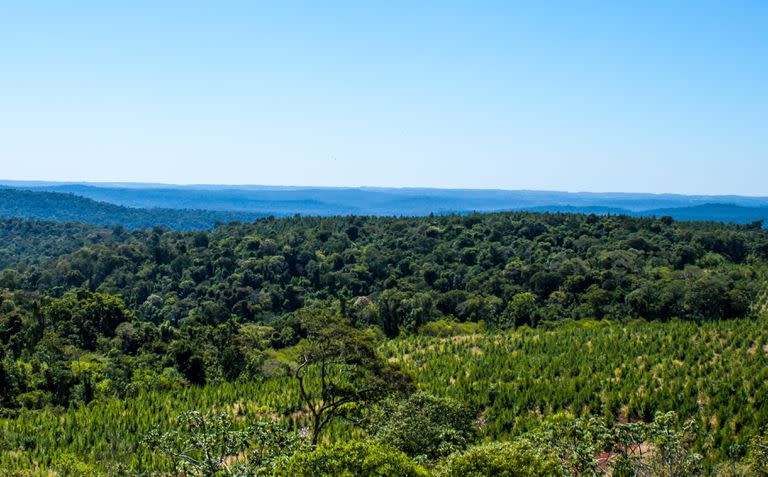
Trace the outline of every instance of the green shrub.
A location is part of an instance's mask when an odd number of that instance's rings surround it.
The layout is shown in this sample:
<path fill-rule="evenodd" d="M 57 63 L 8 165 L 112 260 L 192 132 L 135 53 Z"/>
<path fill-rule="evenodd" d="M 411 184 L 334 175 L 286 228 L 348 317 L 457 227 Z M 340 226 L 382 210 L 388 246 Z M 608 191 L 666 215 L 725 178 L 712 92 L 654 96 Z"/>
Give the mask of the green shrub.
<path fill-rule="evenodd" d="M 289 477 L 425 477 L 429 475 L 425 469 L 411 460 L 403 453 L 394 449 L 368 441 L 347 441 L 349 442 L 319 447 L 312 451 L 303 451 L 296 454 L 276 470 L 275 475 Z"/>
<path fill-rule="evenodd" d="M 436 477 L 524 477 L 561 476 L 565 475 L 558 461 L 552 456 L 539 449 L 535 448 L 525 441 L 515 442 L 496 442 L 472 447 L 463 452 L 451 455 L 439 466 L 435 473 Z"/>
<path fill-rule="evenodd" d="M 423 325 L 418 329 L 418 333 L 423 336 L 446 337 L 478 333 L 485 330 L 485 324 L 481 322 L 479 323 L 469 322 L 461 323 L 443 319 L 430 322 Z"/>
<path fill-rule="evenodd" d="M 453 399 L 436 397 L 423 393 L 416 393 L 403 400 L 387 400 L 375 409 L 368 418 L 369 422 L 368 430 L 375 439 L 420 460 L 436 460 L 463 449 L 475 441 L 478 436 L 478 430 L 475 423 L 476 414 L 471 407 L 462 402 Z"/>
<path fill-rule="evenodd" d="M 52 467 L 56 470 L 56 474 L 60 477 L 96 477 L 99 475 L 96 469 L 92 466 L 79 460 L 74 454 L 65 453 L 56 456 L 53 460 Z"/>
<path fill-rule="evenodd" d="M 17 402 L 23 407 L 27 409 L 39 409 L 50 403 L 51 399 L 51 393 L 38 390 L 28 392 L 17 395 Z"/>

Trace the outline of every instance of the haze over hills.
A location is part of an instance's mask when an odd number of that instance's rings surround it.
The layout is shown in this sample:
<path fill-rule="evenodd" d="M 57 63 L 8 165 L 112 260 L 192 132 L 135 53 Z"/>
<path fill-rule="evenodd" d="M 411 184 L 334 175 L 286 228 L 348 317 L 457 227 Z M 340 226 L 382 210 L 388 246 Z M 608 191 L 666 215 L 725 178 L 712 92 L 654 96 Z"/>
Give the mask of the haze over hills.
<path fill-rule="evenodd" d="M 152 209 L 131 208 L 94 200 L 72 194 L 8 189 L 0 189 L 0 218 L 14 217 L 61 222 L 80 222 L 89 224 L 110 226 L 119 225 L 132 229 L 151 228 L 157 226 L 165 227 L 174 230 L 187 230 L 210 229 L 218 222 L 229 222 L 233 221 L 250 222 L 262 216 L 258 213 L 198 210 L 150 208 Z"/>
<path fill-rule="evenodd" d="M 0 181 L 0 185 L 13 189 L 55 194 L 50 196 L 40 195 L 15 195 L 8 188 L 0 198 L 0 212 L 5 216 L 81 221 L 109 225 L 118 223 L 131 227 L 162 225 L 174 228 L 209 228 L 217 221 L 250 221 L 264 215 L 289 216 L 294 214 L 327 216 L 338 215 L 379 215 L 412 216 L 435 214 L 529 210 L 536 211 L 631 215 L 636 216 L 670 216 L 678 220 L 715 221 L 739 223 L 748 223 L 768 218 L 768 197 L 682 195 L 672 194 L 567 192 L 549 191 L 405 188 L 360 188 L 200 185 L 181 185 L 125 183 L 65 183 L 18 181 Z"/>

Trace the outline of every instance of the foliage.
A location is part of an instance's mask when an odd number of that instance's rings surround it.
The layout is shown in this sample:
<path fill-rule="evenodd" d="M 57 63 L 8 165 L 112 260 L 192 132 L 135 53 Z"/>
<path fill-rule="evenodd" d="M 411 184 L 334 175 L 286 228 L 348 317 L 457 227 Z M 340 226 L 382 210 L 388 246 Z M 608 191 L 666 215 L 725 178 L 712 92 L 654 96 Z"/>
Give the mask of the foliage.
<path fill-rule="evenodd" d="M 368 432 L 377 440 L 420 460 L 434 461 L 464 448 L 477 439 L 476 413 L 464 403 L 450 398 L 440 398 L 421 393 L 415 393 L 406 398 L 389 399 L 375 408 L 367 418 L 368 424 Z"/>
<path fill-rule="evenodd" d="M 15 218 L 0 219 L 0 268 L 5 270 L 0 276 L 0 289 L 15 289 L 20 283 L 21 276 L 17 268 L 23 269 L 31 265 L 38 265 L 67 254 L 74 252 L 83 247 L 105 242 L 112 242 L 115 231 L 95 226 L 78 223 L 65 223 L 32 221 Z"/>
<path fill-rule="evenodd" d="M 241 466 L 244 473 L 250 476 L 272 476 L 274 472 L 297 452 L 308 449 L 309 443 L 308 436 L 292 431 L 282 423 L 270 419 L 268 420 L 259 420 L 248 428 L 251 446 L 247 454 L 248 462 Z"/>
<path fill-rule="evenodd" d="M 55 457 L 51 466 L 56 470 L 57 475 L 61 477 L 97 477 L 99 474 L 97 470 L 92 466 L 80 461 L 76 456 L 66 453 Z"/>
<path fill-rule="evenodd" d="M 418 334 L 426 336 L 440 337 L 444 337 L 477 333 L 485 331 L 484 323 L 463 323 L 444 319 L 440 319 L 423 324 L 418 330 Z"/>
<path fill-rule="evenodd" d="M 626 448 L 622 445 L 616 445 L 612 431 L 603 421 L 597 418 L 587 419 L 570 419 L 560 420 L 548 424 L 544 431 L 539 434 L 534 434 L 534 438 L 541 448 L 550 448 L 569 475 L 584 476 L 593 476 L 601 474 L 602 468 L 607 467 L 607 463 L 601 460 L 604 451 L 608 451 L 607 455 L 613 455 L 617 449 L 614 447 Z M 633 439 L 629 446 L 638 443 Z"/>
<path fill-rule="evenodd" d="M 234 429 L 232 416 L 226 412 L 204 415 L 196 411 L 181 414 L 177 421 L 177 427 L 170 431 L 162 433 L 158 430 L 153 430 L 145 438 L 142 444 L 169 457 L 174 472 L 182 471 L 191 476 L 212 477 L 222 474 L 231 475 L 232 462 L 228 460 L 235 457 L 247 447 L 249 436 L 247 431 Z"/>
<path fill-rule="evenodd" d="M 606 322 L 582 322 L 535 330 L 523 328 L 515 332 L 448 338 L 411 337 L 388 342 L 383 345 L 385 355 L 413 373 L 420 388 L 433 395 L 453 397 L 483 410 L 484 432 L 496 439 L 514 437 L 541 426 L 542 416 L 569 413 L 581 418 L 602 417 L 607 421 L 650 422 L 658 411 L 674 410 L 684 419 L 695 416 L 709 438 L 698 436 L 696 447 L 708 446 L 705 458 L 711 461 L 721 461 L 732 455 L 732 449 L 745 444 L 768 419 L 767 401 L 756 397 L 766 393 L 765 347 L 768 342 L 765 319 L 755 322 L 744 320 L 697 325 L 684 322 L 659 323 L 647 322 L 612 323 Z"/>
<path fill-rule="evenodd" d="M 571 413 L 583 419 L 602 415 L 606 421 L 650 422 L 656 412 L 674 409 L 683 420 L 694 417 L 701 426 L 692 449 L 703 456 L 705 469 L 728 460 L 743 458 L 751 439 L 768 420 L 768 408 L 761 396 L 768 395 L 764 348 L 768 343 L 768 327 L 763 319 L 696 324 L 684 322 L 577 323 L 563 324 L 550 329 L 528 329 L 444 338 L 413 336 L 380 343 L 378 349 L 413 375 L 417 387 L 434 396 L 451 398 L 482 411 L 483 434 L 490 440 L 509 440 L 541 428 L 544 421 L 561 413 Z M 36 463 L 47 467 L 52 455 L 67 452 L 90 464 L 124 463 L 129 468 L 146 472 L 164 468 L 164 461 L 138 447 L 138 439 L 155 427 L 168 428 L 178 413 L 195 409 L 237 409 L 252 422 L 267 410 L 283 418 L 291 430 L 311 426 L 292 375 L 278 373 L 267 379 L 230 382 L 212 382 L 204 386 L 184 386 L 171 392 L 156 387 L 140 387 L 136 394 L 117 397 L 99 394 L 88 406 L 17 411 L 0 419 L 0 462 L 0 469 L 24 469 Z M 358 435 L 344 420 L 334 421 L 323 433 L 330 442 L 344 441 Z M 97 391 L 104 382 L 95 381 Z"/>
<path fill-rule="evenodd" d="M 526 434 L 528 443 L 545 442 L 574 471 L 601 471 L 600 454 L 607 453 L 612 467 L 640 473 L 633 445 L 647 439 L 643 462 L 670 469 L 670 462 L 685 463 L 688 469 L 736 471 L 760 460 L 756 437 L 768 421 L 766 354 L 768 347 L 766 268 L 768 234 L 759 227 L 678 223 L 668 220 L 550 214 L 498 214 L 412 218 L 356 217 L 264 219 L 252 224 L 221 225 L 214 231 L 170 232 L 161 228 L 134 231 L 14 220 L 0 221 L 0 263 L 11 268 L 0 273 L 0 473 L 27 472 L 45 475 L 48 470 L 147 474 L 168 468 L 168 459 L 138 443 L 152 429 L 170 429 L 179 413 L 233 411 L 232 432 L 248 432 L 236 472 L 269 473 L 312 438 L 324 445 L 361 439 L 360 417 L 375 437 L 422 460 L 436 461 L 474 441 L 467 423 L 476 417 L 486 441 L 516 442 Z M 674 410 L 679 418 L 658 435 L 649 433 L 655 414 Z M 412 387 L 403 375 L 410 375 L 420 393 L 407 400 L 406 393 L 375 408 L 374 402 Z M 382 408 L 401 417 L 385 423 Z M 260 421 L 279 427 L 255 430 Z M 309 440 L 296 433 L 309 428 Z"/>
<path fill-rule="evenodd" d="M 587 476 L 605 475 L 646 477 L 680 477 L 700 475 L 702 456 L 691 450 L 696 437 L 694 431 L 695 423 L 692 419 L 681 425 L 675 411 L 658 413 L 652 422 L 608 423 L 599 418 L 583 419 L 564 418 L 557 416 L 541 430 L 532 434 L 532 440 L 542 449 L 547 449 L 555 455 L 568 475 Z"/>
<path fill-rule="evenodd" d="M 637 475 L 641 477 L 682 477 L 700 475 L 702 456 L 689 449 L 695 438 L 696 421 L 687 421 L 680 427 L 677 422 L 678 418 L 674 412 L 663 413 L 659 414 L 648 427 L 646 439 L 653 446 L 648 458 L 636 462 Z"/>
<path fill-rule="evenodd" d="M 752 437 L 749 446 L 749 450 L 747 458 L 747 462 L 751 471 L 757 476 L 768 476 L 768 427 L 765 427 L 758 433 Z"/>
<path fill-rule="evenodd" d="M 83 239 L 78 250 L 59 246 L 54 257 L 18 272 L 11 281 L 18 288 L 54 295 L 80 287 L 121 296 L 141 320 L 156 323 L 215 325 L 234 317 L 250 322 L 280 322 L 288 313 L 317 302 L 345 297 L 344 314 L 357 323 L 379 325 L 388 337 L 418 330 L 422 325 L 440 319 L 487 323 L 490 327 L 511 324 L 522 325 L 573 318 L 635 318 L 667 320 L 675 317 L 699 321 L 746 316 L 760 291 L 768 249 L 768 231 L 746 226 L 680 223 L 644 218 L 518 213 L 457 216 L 397 218 L 356 217 L 263 219 L 251 224 L 222 225 L 212 232 L 172 232 L 159 228 L 130 232 L 99 232 L 103 238 Z M 6 226 L 19 231 L 22 226 L 7 222 Z M 40 250 L 32 244 L 21 248 Z"/>
<path fill-rule="evenodd" d="M 435 473 L 435 477 L 483 477 L 487 476 L 508 477 L 529 477 L 550 476 L 554 477 L 566 475 L 560 466 L 560 462 L 551 455 L 524 440 L 518 440 L 513 442 L 496 442 L 474 446 L 465 451 L 453 454 L 440 464 Z"/>
<path fill-rule="evenodd" d="M 410 460 L 405 454 L 380 444 L 367 441 L 350 441 L 320 447 L 315 450 L 299 452 L 282 466 L 277 469 L 276 476 L 295 477 L 388 477 L 392 476 L 405 477 L 425 477 L 429 475 L 424 468 Z"/>
<path fill-rule="evenodd" d="M 285 425 L 270 419 L 257 421 L 251 425 L 247 426 L 241 423 L 238 427 L 229 412 L 218 412 L 205 415 L 197 411 L 190 411 L 180 415 L 173 430 L 162 432 L 156 428 L 149 432 L 142 440 L 142 445 L 151 451 L 166 456 L 169 460 L 174 473 L 182 472 L 186 475 L 198 475 L 208 477 L 219 475 L 271 476 L 276 468 L 307 445 L 306 438 L 297 433 L 291 432 Z"/>
<path fill-rule="evenodd" d="M 307 338 L 297 346 L 298 361 L 295 366 L 294 374 L 298 382 L 301 397 L 312 415 L 312 428 L 311 441 L 313 445 L 317 444 L 321 431 L 335 418 L 341 416 L 356 405 L 360 405 L 380 399 L 390 393 L 407 389 L 409 382 L 408 377 L 399 372 L 396 367 L 384 361 L 377 353 L 371 335 L 353 328 L 342 318 L 327 314 L 315 314 L 310 311 L 300 321 L 307 331 Z"/>

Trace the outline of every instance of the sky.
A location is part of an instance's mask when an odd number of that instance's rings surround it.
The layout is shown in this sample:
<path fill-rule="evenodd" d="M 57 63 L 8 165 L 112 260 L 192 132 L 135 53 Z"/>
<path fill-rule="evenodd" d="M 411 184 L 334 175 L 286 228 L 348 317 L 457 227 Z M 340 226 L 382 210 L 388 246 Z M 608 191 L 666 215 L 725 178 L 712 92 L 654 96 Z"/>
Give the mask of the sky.
<path fill-rule="evenodd" d="M 0 179 L 286 185 L 479 188 L 768 195 L 768 5 L 767 1 L 502 1 L 257 1 L 135 0 L 131 2 L 0 0 Z"/>

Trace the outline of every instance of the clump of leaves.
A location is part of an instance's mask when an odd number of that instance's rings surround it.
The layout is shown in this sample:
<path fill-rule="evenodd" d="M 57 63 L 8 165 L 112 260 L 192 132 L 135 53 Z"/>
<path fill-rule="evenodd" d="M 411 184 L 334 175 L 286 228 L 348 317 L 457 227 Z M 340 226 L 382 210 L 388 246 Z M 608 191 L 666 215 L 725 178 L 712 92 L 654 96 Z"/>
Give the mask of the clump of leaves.
<path fill-rule="evenodd" d="M 768 426 L 750 440 L 747 462 L 754 475 L 761 476 L 768 476 Z"/>
<path fill-rule="evenodd" d="M 174 471 L 186 472 L 191 476 L 211 477 L 222 474 L 231 475 L 230 458 L 238 455 L 247 447 L 250 435 L 247 430 L 238 430 L 234 428 L 234 422 L 230 413 L 222 412 L 205 415 L 196 410 L 180 414 L 177 420 L 177 428 L 167 432 L 161 432 L 157 429 L 152 430 L 142 441 L 145 446 L 170 458 Z"/>
<path fill-rule="evenodd" d="M 250 477 L 261 476 L 272 476 L 276 469 L 296 453 L 310 447 L 308 436 L 288 429 L 284 424 L 273 420 L 257 421 L 249 430 L 251 447 L 248 453 L 248 463 L 240 465 L 239 471 Z"/>
<path fill-rule="evenodd" d="M 465 448 L 478 438 L 478 428 L 476 424 L 476 412 L 467 404 L 448 398 L 439 398 L 423 393 L 416 393 L 405 399 L 389 399 L 374 408 L 366 418 L 368 432 L 377 440 L 402 451 L 418 460 L 427 461 L 434 461 Z"/>
<path fill-rule="evenodd" d="M 180 472 L 188 476 L 211 477 L 221 475 L 266 476 L 272 474 L 278 465 L 309 444 L 307 438 L 289 430 L 286 426 L 277 421 L 271 420 L 258 421 L 250 426 L 238 425 L 231 414 L 224 412 L 205 414 L 195 410 L 181 414 L 177 419 L 177 426 L 172 430 L 165 432 L 155 429 L 146 435 L 142 442 L 145 447 L 169 457 L 174 472 Z"/>
<path fill-rule="evenodd" d="M 701 471 L 702 456 L 692 451 L 691 447 L 695 439 L 697 430 L 695 421 L 691 420 L 680 423 L 680 419 L 675 412 L 658 413 L 654 420 L 647 428 L 646 439 L 654 446 L 649 458 L 638 462 L 637 469 L 637 475 L 641 477 L 654 477 L 658 476 L 671 477 L 678 477 L 699 475 Z"/>
<path fill-rule="evenodd" d="M 346 442 L 317 447 L 316 449 L 297 453 L 278 468 L 274 475 L 278 477 L 346 477 L 357 476 L 380 477 L 388 476 L 407 477 L 429 477 L 429 472 L 423 467 L 416 463 L 403 453 L 388 446 L 371 441 L 350 440 Z"/>
<path fill-rule="evenodd" d="M 568 475 L 605 475 L 643 477 L 682 477 L 700 475 L 702 456 L 692 451 L 697 429 L 693 419 L 682 423 L 675 412 L 658 413 L 651 423 L 625 423 L 610 425 L 600 418 L 582 419 L 561 419 L 550 423 L 542 430 L 531 435 L 531 439 L 542 449 L 548 449 L 556 455 Z"/>
<path fill-rule="evenodd" d="M 539 448 L 528 441 L 523 439 L 512 442 L 494 442 L 473 446 L 462 452 L 454 453 L 440 463 L 435 472 L 435 477 L 482 477 L 491 475 L 501 477 L 537 477 L 542 476 L 561 477 L 567 475 L 557 459 L 548 450 Z"/>

